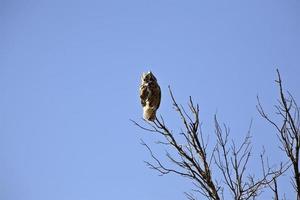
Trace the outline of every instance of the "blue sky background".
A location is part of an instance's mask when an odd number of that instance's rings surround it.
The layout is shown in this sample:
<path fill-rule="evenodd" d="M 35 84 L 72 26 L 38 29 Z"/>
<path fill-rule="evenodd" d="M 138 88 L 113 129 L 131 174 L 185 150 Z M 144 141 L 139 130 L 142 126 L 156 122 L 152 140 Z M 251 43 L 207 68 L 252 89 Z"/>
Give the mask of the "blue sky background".
<path fill-rule="evenodd" d="M 138 95 L 138 88 L 142 72 L 152 70 L 157 77 L 162 90 L 162 101 L 159 113 L 164 116 L 174 130 L 180 129 L 171 107 L 170 99 L 167 93 L 167 86 L 171 85 L 179 102 L 186 103 L 190 94 L 200 104 L 201 116 L 206 134 L 213 134 L 213 115 L 217 113 L 221 121 L 230 126 L 232 135 L 237 141 L 245 134 L 252 118 L 254 123 L 252 127 L 254 154 L 249 170 L 254 173 L 260 173 L 257 164 L 262 144 L 271 154 L 270 159 L 277 161 L 285 158 L 278 149 L 274 129 L 259 117 L 256 108 L 256 95 L 260 96 L 262 102 L 271 113 L 278 94 L 275 82 L 277 66 L 281 71 L 285 87 L 294 94 L 296 99 L 300 99 L 299 81 L 300 67 L 300 2 L 296 0 L 206 1 L 174 1 L 169 0 L 155 1 L 133 0 L 124 1 L 78 0 L 40 0 L 0 0 L 0 199 L 11 200 L 78 200 L 113 199 L 184 199 L 183 191 L 189 191 L 190 186 L 189 182 L 175 176 L 159 177 L 156 172 L 148 169 L 142 161 L 151 159 L 148 153 L 140 144 L 140 137 L 151 142 L 153 137 L 134 126 L 128 119 L 140 120 L 142 113 Z M 293 199 L 289 179 L 285 178 L 280 186 L 286 192 L 289 199 Z M 158 155 L 164 153 L 156 147 Z M 270 198 L 270 194 L 264 193 Z"/>

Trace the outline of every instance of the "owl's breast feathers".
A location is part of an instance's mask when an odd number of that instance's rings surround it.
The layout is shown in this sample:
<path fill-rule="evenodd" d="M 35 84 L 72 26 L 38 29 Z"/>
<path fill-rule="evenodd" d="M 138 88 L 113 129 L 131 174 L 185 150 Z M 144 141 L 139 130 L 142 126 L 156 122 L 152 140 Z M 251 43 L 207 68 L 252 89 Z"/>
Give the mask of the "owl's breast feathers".
<path fill-rule="evenodd" d="M 140 88 L 140 94 L 141 102 L 142 106 L 146 106 L 147 101 L 148 102 L 150 107 L 158 109 L 159 105 L 160 105 L 161 93 L 159 85 L 155 82 L 149 82 L 151 83 L 146 83 L 141 85 Z"/>
<path fill-rule="evenodd" d="M 148 97 L 149 93 L 146 85 L 144 84 L 143 83 L 140 87 L 140 95 L 141 103 L 143 107 L 146 106 L 146 101 Z"/>

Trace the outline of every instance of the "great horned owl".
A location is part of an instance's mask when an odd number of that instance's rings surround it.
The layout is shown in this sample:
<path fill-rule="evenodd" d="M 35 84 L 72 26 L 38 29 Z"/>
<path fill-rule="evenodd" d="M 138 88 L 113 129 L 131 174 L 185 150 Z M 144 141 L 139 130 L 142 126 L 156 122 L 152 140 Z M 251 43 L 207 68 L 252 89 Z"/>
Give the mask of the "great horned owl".
<path fill-rule="evenodd" d="M 151 71 L 147 73 L 143 73 L 142 78 L 141 76 L 140 95 L 141 102 L 143 109 L 143 118 L 150 121 L 154 121 L 156 117 L 156 112 L 159 107 L 161 99 L 161 91 L 156 78 L 152 73 Z"/>

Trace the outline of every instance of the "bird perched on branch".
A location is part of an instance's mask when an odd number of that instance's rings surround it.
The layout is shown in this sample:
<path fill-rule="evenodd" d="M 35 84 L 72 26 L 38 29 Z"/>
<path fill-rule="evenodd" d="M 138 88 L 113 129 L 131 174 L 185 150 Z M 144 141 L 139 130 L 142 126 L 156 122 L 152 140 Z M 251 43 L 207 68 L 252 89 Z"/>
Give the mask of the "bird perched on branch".
<path fill-rule="evenodd" d="M 141 78 L 140 92 L 140 96 L 141 102 L 143 109 L 143 118 L 149 121 L 154 121 L 156 117 L 156 112 L 160 105 L 161 97 L 161 91 L 156 78 L 151 71 L 148 72 L 143 74 Z"/>

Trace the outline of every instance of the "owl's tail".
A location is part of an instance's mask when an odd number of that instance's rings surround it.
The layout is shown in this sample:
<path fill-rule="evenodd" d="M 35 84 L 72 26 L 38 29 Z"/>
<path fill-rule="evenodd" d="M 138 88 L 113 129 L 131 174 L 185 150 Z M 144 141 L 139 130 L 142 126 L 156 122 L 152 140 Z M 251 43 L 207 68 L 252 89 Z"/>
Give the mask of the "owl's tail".
<path fill-rule="evenodd" d="M 150 121 L 154 121 L 156 117 L 156 109 L 155 109 L 151 107 L 146 106 L 144 107 L 143 108 L 143 118 L 146 120 Z"/>

